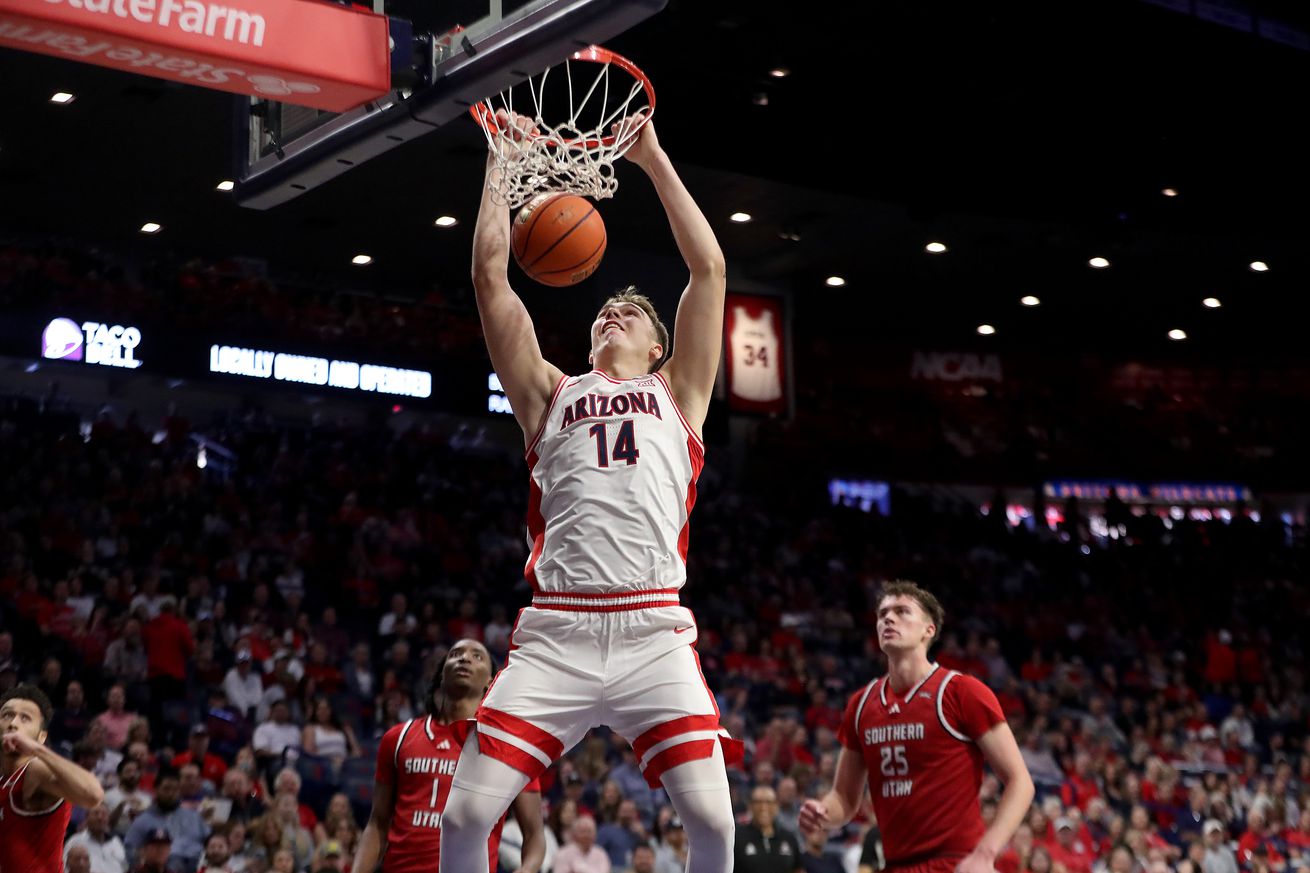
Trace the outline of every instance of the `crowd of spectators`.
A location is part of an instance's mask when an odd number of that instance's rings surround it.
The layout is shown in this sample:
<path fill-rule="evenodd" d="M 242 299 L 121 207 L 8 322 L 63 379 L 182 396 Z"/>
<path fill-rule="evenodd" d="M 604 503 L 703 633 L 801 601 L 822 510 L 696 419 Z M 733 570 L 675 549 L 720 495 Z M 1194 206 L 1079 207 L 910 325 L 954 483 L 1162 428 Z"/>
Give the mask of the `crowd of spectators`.
<path fill-rule="evenodd" d="M 230 469 L 200 468 L 181 433 L 156 441 L 137 424 L 102 420 L 85 437 L 76 418 L 12 400 L 0 416 L 0 454 L 14 460 L 0 484 L 0 691 L 21 680 L 36 682 L 57 705 L 48 741 L 98 775 L 107 790 L 105 806 L 75 816 L 66 854 L 74 873 L 117 873 L 164 858 L 173 872 L 347 869 L 371 800 L 373 757 L 381 732 L 423 710 L 422 689 L 450 643 L 471 636 L 504 658 L 514 609 L 528 600 L 521 574 L 526 473 L 516 452 L 476 451 L 430 426 L 398 434 L 387 427 L 288 429 L 254 416 L 233 417 L 218 436 L 238 459 Z M 878 834 L 867 809 L 842 831 L 807 839 L 796 832 L 798 804 L 825 790 L 839 751 L 836 731 L 847 696 L 881 671 L 871 612 L 882 580 L 909 576 L 937 592 L 949 610 L 937 662 L 979 676 L 996 690 L 1040 791 L 1031 814 L 996 867 L 1003 873 L 1289 873 L 1310 866 L 1310 738 L 1301 629 L 1309 610 L 1303 533 L 1275 518 L 1204 522 L 1128 515 L 1117 540 L 1096 540 L 1073 505 L 1060 529 L 1011 527 L 999 512 L 896 492 L 889 517 L 828 505 L 822 482 L 733 483 L 711 463 L 700 482 L 686 595 L 701 628 L 698 650 L 728 731 L 747 742 L 747 765 L 731 775 L 741 846 L 757 833 L 794 847 L 795 864 L 810 872 L 878 867 Z M 686 839 L 662 792 L 648 789 L 623 738 L 596 729 L 543 778 L 554 869 L 680 870 Z M 999 786 L 989 777 L 979 798 L 984 817 L 992 813 Z M 741 873 L 766 868 L 743 852 Z"/>

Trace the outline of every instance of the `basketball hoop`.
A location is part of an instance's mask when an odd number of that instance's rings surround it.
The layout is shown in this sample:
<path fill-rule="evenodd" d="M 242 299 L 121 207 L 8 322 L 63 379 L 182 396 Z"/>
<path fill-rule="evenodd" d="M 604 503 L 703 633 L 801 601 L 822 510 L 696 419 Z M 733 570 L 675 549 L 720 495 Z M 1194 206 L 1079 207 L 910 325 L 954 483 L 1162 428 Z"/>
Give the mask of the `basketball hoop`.
<path fill-rule="evenodd" d="M 598 200 L 612 197 L 618 186 L 613 164 L 636 142 L 638 131 L 648 122 L 655 108 L 655 93 L 649 78 L 630 61 L 601 47 L 592 46 L 575 53 L 563 63 L 471 106 L 470 111 L 485 133 L 499 173 L 490 183 L 493 198 L 515 210 L 541 191 L 566 192 Z M 516 140 L 511 129 L 502 129 L 495 119 L 499 109 L 530 119 L 534 127 L 529 135 Z M 618 132 L 610 131 L 615 122 L 625 125 Z M 546 118 L 563 119 L 553 124 Z"/>

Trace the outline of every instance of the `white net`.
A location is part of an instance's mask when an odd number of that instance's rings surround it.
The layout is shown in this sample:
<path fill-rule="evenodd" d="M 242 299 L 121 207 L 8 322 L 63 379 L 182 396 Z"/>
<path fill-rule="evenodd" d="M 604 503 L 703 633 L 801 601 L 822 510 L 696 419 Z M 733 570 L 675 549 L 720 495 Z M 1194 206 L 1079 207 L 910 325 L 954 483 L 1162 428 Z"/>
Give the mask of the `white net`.
<path fill-rule="evenodd" d="M 482 127 L 500 173 L 493 176 L 490 189 L 494 199 L 516 209 L 541 192 L 567 192 L 598 200 L 612 197 L 618 186 L 613 165 L 636 140 L 636 133 L 654 111 L 654 93 L 648 80 L 629 61 L 600 48 L 594 47 L 575 54 L 571 59 L 475 105 L 471 111 Z M 520 128 L 532 125 L 525 136 L 503 120 L 517 116 L 521 117 Z"/>

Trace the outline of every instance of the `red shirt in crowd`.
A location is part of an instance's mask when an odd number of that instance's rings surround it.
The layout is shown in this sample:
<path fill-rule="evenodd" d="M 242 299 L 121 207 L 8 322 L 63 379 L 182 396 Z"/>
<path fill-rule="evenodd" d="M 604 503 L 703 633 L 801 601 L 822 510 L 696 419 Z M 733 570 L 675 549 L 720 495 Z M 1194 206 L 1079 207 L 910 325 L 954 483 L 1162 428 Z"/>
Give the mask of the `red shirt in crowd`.
<path fill-rule="evenodd" d="M 162 611 L 157 617 L 147 622 L 142 629 L 142 635 L 147 655 L 148 677 L 153 678 L 163 676 L 183 681 L 187 678 L 187 663 L 197 647 L 186 622 L 169 611 Z"/>

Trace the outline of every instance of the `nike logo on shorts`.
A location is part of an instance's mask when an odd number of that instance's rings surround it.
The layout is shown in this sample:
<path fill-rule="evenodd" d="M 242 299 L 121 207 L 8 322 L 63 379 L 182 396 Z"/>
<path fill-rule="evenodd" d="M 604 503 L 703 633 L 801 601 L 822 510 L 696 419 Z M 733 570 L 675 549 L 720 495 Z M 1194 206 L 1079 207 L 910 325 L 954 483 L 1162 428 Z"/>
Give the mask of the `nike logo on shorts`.
<path fill-rule="evenodd" d="M 683 626 L 685 627 L 674 628 L 673 631 L 675 634 L 679 634 L 691 629 L 695 626 Z"/>

